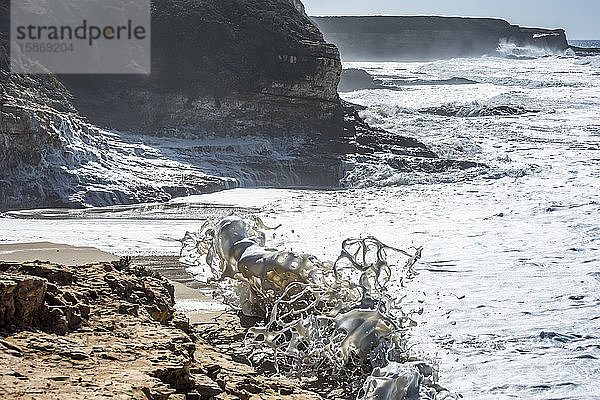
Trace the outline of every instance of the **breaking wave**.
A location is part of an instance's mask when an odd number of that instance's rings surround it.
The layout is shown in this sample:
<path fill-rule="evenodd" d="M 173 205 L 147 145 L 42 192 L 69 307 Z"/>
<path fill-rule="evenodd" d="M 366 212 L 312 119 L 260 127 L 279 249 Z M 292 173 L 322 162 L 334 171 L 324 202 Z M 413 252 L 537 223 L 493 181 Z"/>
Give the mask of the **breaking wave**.
<path fill-rule="evenodd" d="M 198 233 L 187 233 L 182 241 L 184 260 L 195 267 L 200 279 L 217 285 L 217 292 L 224 301 L 248 316 L 258 316 L 264 321 L 249 329 L 245 341 L 246 356 L 257 367 L 267 371 L 273 365 L 274 372 L 303 379 L 310 384 L 318 386 L 329 385 L 343 389 L 346 398 L 354 397 L 360 400 L 390 400 L 417 396 L 423 399 L 458 399 L 438 385 L 436 366 L 411 354 L 406 338 L 410 327 L 415 325 L 410 313 L 401 308 L 401 294 L 405 281 L 415 275 L 413 266 L 421 258 L 421 248 L 412 247 L 407 251 L 385 245 L 373 237 L 343 240 L 340 257 L 333 263 L 324 263 L 312 255 L 267 248 L 265 230 L 271 230 L 257 216 L 247 220 L 232 216 L 215 222 L 207 222 Z M 386 252 L 395 252 L 406 257 L 402 276 L 391 281 L 393 267 L 388 263 Z M 388 294 L 393 286 L 394 297 Z"/>
<path fill-rule="evenodd" d="M 551 56 L 565 56 L 574 57 L 575 53 L 571 49 L 563 50 L 559 50 L 540 47 L 532 46 L 520 46 L 517 44 L 508 40 L 501 40 L 498 44 L 497 53 L 503 57 L 514 59 L 534 59 Z"/>
<path fill-rule="evenodd" d="M 528 109 L 522 106 L 505 104 L 501 105 L 485 104 L 476 101 L 468 104 L 446 104 L 441 106 L 425 108 L 419 110 L 419 113 L 451 117 L 476 117 L 499 116 L 513 116 L 539 112 L 539 110 Z"/>

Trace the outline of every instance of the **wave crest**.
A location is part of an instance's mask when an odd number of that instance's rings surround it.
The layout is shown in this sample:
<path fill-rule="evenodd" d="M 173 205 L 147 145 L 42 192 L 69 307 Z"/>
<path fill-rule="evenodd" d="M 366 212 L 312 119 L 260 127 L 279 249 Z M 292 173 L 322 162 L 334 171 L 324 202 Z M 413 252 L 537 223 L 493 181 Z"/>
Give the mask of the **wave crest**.
<path fill-rule="evenodd" d="M 563 56 L 574 57 L 575 55 L 574 51 L 570 49 L 562 50 L 533 46 L 530 45 L 526 46 L 521 46 L 507 39 L 503 39 L 498 42 L 497 53 L 502 57 L 514 59 L 534 59 L 551 56 Z"/>

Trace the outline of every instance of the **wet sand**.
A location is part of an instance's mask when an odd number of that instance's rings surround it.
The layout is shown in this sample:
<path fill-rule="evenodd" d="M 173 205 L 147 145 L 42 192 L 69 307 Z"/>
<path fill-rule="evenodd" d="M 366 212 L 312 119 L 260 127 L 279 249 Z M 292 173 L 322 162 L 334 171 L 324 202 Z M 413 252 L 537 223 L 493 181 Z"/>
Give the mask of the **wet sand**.
<path fill-rule="evenodd" d="M 119 257 L 107 252 L 102 251 L 92 247 L 77 247 L 68 245 L 45 242 L 34 242 L 32 243 L 0 244 L 0 261 L 13 262 L 21 262 L 46 261 L 51 263 L 69 266 L 82 265 L 93 263 L 107 262 L 119 260 Z"/>

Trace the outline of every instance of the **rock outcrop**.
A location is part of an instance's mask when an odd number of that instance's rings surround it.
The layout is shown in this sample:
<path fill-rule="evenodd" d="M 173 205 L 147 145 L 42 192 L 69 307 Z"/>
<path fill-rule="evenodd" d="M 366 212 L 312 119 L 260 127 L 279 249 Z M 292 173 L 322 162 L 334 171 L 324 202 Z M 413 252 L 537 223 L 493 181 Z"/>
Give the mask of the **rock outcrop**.
<path fill-rule="evenodd" d="M 318 29 L 305 15 L 300 1 L 278 0 L 209 0 L 193 2 L 178 0 L 153 1 L 152 18 L 152 73 L 148 76 L 80 76 L 66 75 L 59 78 L 74 96 L 74 105 L 93 123 L 104 127 L 150 134 L 172 129 L 189 129 L 194 132 L 207 132 L 281 135 L 287 133 L 334 134 L 342 118 L 337 92 L 341 64 L 337 47 L 326 42 Z"/>
<path fill-rule="evenodd" d="M 343 70 L 340 78 L 340 82 L 337 89 L 341 92 L 349 92 L 359 90 L 370 89 L 374 89 L 381 88 L 381 82 L 376 82 L 372 76 L 364 70 L 351 68 L 352 69 L 345 69 Z"/>
<path fill-rule="evenodd" d="M 480 168 L 487 169 L 486 165 L 475 162 L 460 160 L 442 159 L 424 144 L 414 138 L 393 134 L 383 129 L 372 127 L 361 118 L 354 104 L 343 101 L 345 113 L 345 135 L 337 140 L 338 151 L 342 152 L 347 155 L 343 159 L 348 172 L 356 172 L 368 165 L 380 165 L 384 164 L 398 172 L 407 173 L 437 173 L 447 171 L 451 169 L 460 170 L 468 170 L 474 168 Z"/>
<path fill-rule="evenodd" d="M 339 47 L 343 60 L 380 61 L 424 60 L 487 55 L 495 55 L 500 44 L 507 43 L 520 47 L 534 47 L 544 49 L 550 52 L 561 52 L 569 48 L 564 30 L 558 29 L 524 28 L 499 19 L 426 16 L 347 16 L 342 17 L 311 17 L 322 31 L 326 39 Z"/>
<path fill-rule="evenodd" d="M 235 187 L 239 184 L 232 178 L 214 176 L 203 172 L 201 168 L 189 161 L 161 159 L 159 151 L 148 147 L 144 148 L 138 143 L 127 143 L 116 135 L 111 136 L 71 110 L 69 102 L 57 100 L 56 108 L 48 107 L 54 100 L 43 96 L 45 87 L 38 87 L 43 77 L 29 77 L 29 89 L 22 92 L 37 96 L 36 100 L 12 96 L 19 90 L 14 81 L 21 78 L 1 71 L 3 101 L 0 111 L 0 197 L 0 209 L 47 207 L 78 207 L 96 205 L 125 204 L 169 200 L 174 197 L 205 193 Z M 58 83 L 56 94 L 64 87 Z M 155 153 L 148 156 L 144 153 Z"/>
<path fill-rule="evenodd" d="M 298 381 L 267 378 L 239 360 L 228 349 L 240 345 L 244 330 L 235 315 L 229 315 L 226 321 L 206 321 L 199 330 L 193 329 L 183 315 L 174 310 L 173 286 L 165 279 L 147 269 L 132 266 L 127 259 L 116 262 L 73 267 L 65 267 L 42 262 L 28 263 L 0 263 L 0 398 L 9 400 L 86 399 L 116 398 L 121 399 L 152 400 L 250 399 L 322 399 L 315 393 L 301 388 Z M 216 345 L 210 331 L 216 326 L 222 332 L 220 346 Z"/>
<path fill-rule="evenodd" d="M 312 156 L 313 139 L 337 136 L 342 131 L 343 115 L 337 91 L 341 63 L 337 49 L 324 41 L 320 32 L 306 16 L 300 0 L 204 1 L 186 3 L 179 0 L 153 1 L 152 17 L 153 73 L 147 76 L 99 75 L 13 75 L 9 73 L 8 40 L 9 21 L 8 2 L 0 5 L 0 209 L 65 206 L 74 207 L 164 201 L 176 197 L 236 187 L 241 184 L 337 186 L 340 162 L 333 156 L 318 159 Z M 175 137 L 164 146 L 147 143 L 143 136 Z M 133 137 L 107 132 L 105 127 L 138 133 L 142 136 Z M 223 147 L 219 143 L 226 134 L 226 141 L 240 141 Z M 255 149 L 245 138 L 257 135 Z M 279 136 L 282 146 L 267 140 Z M 216 133 L 216 145 L 210 142 Z"/>
<path fill-rule="evenodd" d="M 95 399 L 113 398 L 127 400 L 252 400 L 269 399 L 288 400 L 355 399 L 357 394 L 343 390 L 336 377 L 322 381 L 300 380 L 280 377 L 269 362 L 256 367 L 245 357 L 244 342 L 248 329 L 259 321 L 231 311 L 206 314 L 191 324 L 186 316 L 174 309 L 174 287 L 172 283 L 142 265 L 151 265 L 147 260 L 124 258 L 118 261 L 69 267 L 39 261 L 27 263 L 0 262 L 0 381 L 0 398 L 8 400 Z M 187 280 L 179 270 L 179 282 Z M 201 289 L 198 299 L 206 298 Z M 162 258 L 158 265 L 166 266 Z"/>
<path fill-rule="evenodd" d="M 42 278 L 18 275 L 8 276 L 4 274 L 0 274 L 0 326 L 10 326 L 25 327 L 32 324 L 34 317 L 38 316 L 45 296 L 47 287 L 47 282 Z"/>

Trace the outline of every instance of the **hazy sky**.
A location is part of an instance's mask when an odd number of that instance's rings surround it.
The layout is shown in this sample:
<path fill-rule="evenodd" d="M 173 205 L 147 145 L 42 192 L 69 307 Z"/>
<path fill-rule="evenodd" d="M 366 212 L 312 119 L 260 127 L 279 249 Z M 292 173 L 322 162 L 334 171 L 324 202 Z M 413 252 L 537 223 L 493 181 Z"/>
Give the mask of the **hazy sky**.
<path fill-rule="evenodd" d="M 505 19 L 514 24 L 542 28 L 562 28 L 566 30 L 569 39 L 600 39 L 600 0 L 498 0 L 492 1 L 480 0 L 329 0 L 303 0 L 309 15 L 371 15 L 375 14 L 390 15 L 433 15 L 495 17 Z"/>

